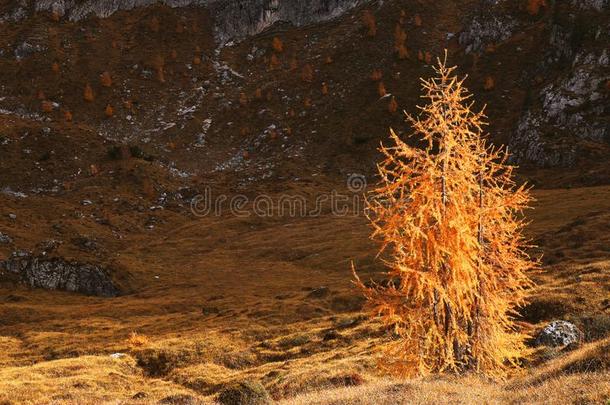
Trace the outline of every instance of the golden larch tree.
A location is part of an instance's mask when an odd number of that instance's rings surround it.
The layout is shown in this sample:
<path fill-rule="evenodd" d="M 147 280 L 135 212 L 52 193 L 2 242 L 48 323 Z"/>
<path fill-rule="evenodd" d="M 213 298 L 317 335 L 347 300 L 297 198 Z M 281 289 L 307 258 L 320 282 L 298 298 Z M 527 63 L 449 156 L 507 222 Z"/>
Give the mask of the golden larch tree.
<path fill-rule="evenodd" d="M 406 116 L 424 148 L 410 146 L 391 130 L 392 147 L 380 146 L 385 159 L 377 166 L 381 181 L 368 200 L 367 215 L 374 227 L 373 236 L 381 241 L 388 269 L 386 282 L 365 285 L 354 272 L 357 284 L 363 291 L 375 317 L 379 316 L 397 337 L 388 345 L 381 365 L 389 371 L 403 375 L 425 375 L 431 373 L 473 371 L 500 378 L 516 367 L 525 351 L 524 336 L 516 330 L 514 317 L 532 284 L 525 273 L 538 265 L 526 254 L 527 242 L 522 235 L 522 212 L 530 200 L 528 189 L 514 184 L 512 166 L 506 164 L 507 151 L 488 145 L 483 138 L 484 114 L 472 112 L 471 96 L 447 64 L 438 60 L 434 79 L 422 80 L 427 102 L 418 117 Z"/>

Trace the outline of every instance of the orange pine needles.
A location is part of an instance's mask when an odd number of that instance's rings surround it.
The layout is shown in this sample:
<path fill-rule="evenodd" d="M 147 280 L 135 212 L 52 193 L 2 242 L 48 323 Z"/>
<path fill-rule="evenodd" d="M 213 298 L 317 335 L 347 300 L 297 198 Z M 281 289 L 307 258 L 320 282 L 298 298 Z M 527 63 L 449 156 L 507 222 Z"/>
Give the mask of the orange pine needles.
<path fill-rule="evenodd" d="M 301 77 L 303 82 L 312 82 L 313 80 L 313 70 L 311 66 L 312 65 L 307 64 L 303 67 Z"/>
<path fill-rule="evenodd" d="M 111 118 L 113 116 L 114 112 L 114 111 L 113 107 L 109 104 L 108 104 L 105 109 L 105 114 L 106 118 Z"/>
<path fill-rule="evenodd" d="M 374 81 L 378 81 L 382 79 L 383 75 L 382 70 L 380 69 L 374 69 L 371 74 L 370 78 Z"/>
<path fill-rule="evenodd" d="M 85 101 L 89 102 L 93 102 L 94 100 L 94 94 L 92 89 L 90 85 L 88 84 L 86 84 L 83 94 L 83 97 Z"/>
<path fill-rule="evenodd" d="M 546 0 L 528 0 L 527 9 L 528 13 L 533 16 L 537 15 L 542 7 L 546 7 Z"/>
<path fill-rule="evenodd" d="M 408 52 L 406 47 L 406 43 L 407 35 L 402 28 L 400 24 L 397 24 L 395 28 L 394 39 L 395 39 L 394 44 L 395 49 L 398 55 L 399 59 L 404 59 L 408 57 Z"/>
<path fill-rule="evenodd" d="M 418 14 L 417 13 L 414 17 L 414 23 L 416 27 L 421 27 L 422 25 L 422 19 L 420 15 Z"/>
<path fill-rule="evenodd" d="M 375 17 L 374 16 L 370 10 L 365 10 L 362 15 L 362 21 L 366 29 L 368 37 L 375 37 L 377 32 L 376 21 Z"/>
<path fill-rule="evenodd" d="M 505 150 L 489 146 L 483 138 L 484 112 L 472 113 L 470 97 L 461 80 L 453 76 L 454 68 L 448 68 L 445 62 L 439 61 L 435 78 L 422 81 L 428 104 L 420 108 L 422 115 L 416 118 L 407 115 L 408 120 L 425 145 L 423 149 L 409 146 L 391 130 L 392 146 L 380 148 L 385 158 L 378 166 L 381 182 L 368 200 L 367 214 L 374 228 L 373 236 L 382 242 L 382 249 L 388 253 L 388 283 L 365 286 L 354 272 L 357 284 L 363 291 L 375 316 L 380 316 L 399 338 L 388 344 L 382 366 L 392 372 L 403 375 L 423 375 L 431 373 L 473 371 L 499 378 L 505 377 L 511 368 L 517 366 L 525 350 L 524 335 L 517 333 L 513 317 L 532 284 L 525 273 L 538 265 L 524 252 L 528 245 L 521 233 L 524 225 L 521 213 L 530 200 L 528 189 L 523 186 L 517 187 L 513 179 L 513 167 L 506 164 L 507 154 Z"/>
<path fill-rule="evenodd" d="M 493 77 L 491 76 L 487 76 L 485 79 L 484 85 L 484 89 L 490 91 L 488 90 L 493 90 L 495 87 L 495 81 Z"/>
<path fill-rule="evenodd" d="M 388 111 L 391 113 L 395 113 L 398 109 L 398 104 L 395 98 L 393 96 L 389 104 L 388 105 Z"/>
<path fill-rule="evenodd" d="M 283 47 L 283 43 L 280 38 L 276 37 L 274 37 L 272 41 L 272 46 L 273 50 L 277 53 L 282 53 L 284 48 Z"/>
<path fill-rule="evenodd" d="M 100 76 L 100 82 L 102 86 L 107 87 L 111 87 L 112 85 L 112 79 L 110 74 L 108 71 L 104 71 Z"/>
<path fill-rule="evenodd" d="M 379 97 L 384 97 L 387 93 L 384 83 L 380 81 L 378 84 L 378 93 Z"/>

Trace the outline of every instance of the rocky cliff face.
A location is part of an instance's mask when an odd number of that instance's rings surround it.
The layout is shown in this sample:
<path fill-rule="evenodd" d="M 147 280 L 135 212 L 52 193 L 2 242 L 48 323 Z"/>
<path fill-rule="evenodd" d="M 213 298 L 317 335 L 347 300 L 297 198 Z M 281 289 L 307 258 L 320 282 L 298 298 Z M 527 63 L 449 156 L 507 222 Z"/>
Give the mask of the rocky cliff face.
<path fill-rule="evenodd" d="M 528 95 L 509 141 L 510 147 L 518 163 L 532 163 L 539 167 L 572 166 L 583 153 L 583 146 L 610 145 L 610 125 L 607 118 L 609 111 L 610 68 L 607 44 L 610 33 L 610 27 L 607 15 L 609 2 L 605 0 L 573 0 L 569 2 L 550 1 L 533 15 L 525 13 L 523 9 L 504 1 L 482 2 L 480 7 L 467 22 L 459 37 L 459 41 L 466 54 L 483 54 L 487 49 L 501 43 L 506 43 L 517 37 L 533 36 L 532 31 L 540 30 L 541 51 L 528 57 L 530 66 L 524 71 L 514 87 L 524 89 Z"/>
<path fill-rule="evenodd" d="M 297 26 L 324 21 L 338 16 L 365 1 L 361 0 L 184 0 L 90 0 L 83 1 L 69 0 L 34 0 L 32 5 L 23 0 L 4 18 L 21 18 L 27 15 L 26 10 L 31 9 L 38 11 L 49 11 L 73 21 L 78 21 L 91 16 L 107 17 L 118 11 L 127 10 L 159 3 L 172 7 L 205 7 L 209 9 L 216 23 L 215 31 L 217 40 L 221 43 L 258 33 L 275 23 L 280 21 L 287 22 Z"/>
<path fill-rule="evenodd" d="M 0 270 L 4 269 L 4 275 L 0 272 L 0 277 L 16 276 L 19 281 L 33 288 L 39 288 L 51 290 L 61 290 L 102 297 L 114 297 L 119 295 L 119 290 L 112 282 L 105 270 L 95 265 L 84 264 L 69 262 L 59 259 L 39 258 L 26 253 L 15 253 L 7 260 L 0 263 Z"/>

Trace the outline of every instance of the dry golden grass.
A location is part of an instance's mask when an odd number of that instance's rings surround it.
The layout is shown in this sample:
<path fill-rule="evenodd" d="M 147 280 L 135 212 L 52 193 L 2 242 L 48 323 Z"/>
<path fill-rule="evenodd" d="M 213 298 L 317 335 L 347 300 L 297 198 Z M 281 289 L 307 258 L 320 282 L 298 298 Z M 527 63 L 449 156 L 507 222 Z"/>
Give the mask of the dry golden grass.
<path fill-rule="evenodd" d="M 587 331 L 598 330 L 587 338 L 594 343 L 568 353 L 539 349 L 526 365 L 526 371 L 499 385 L 469 377 L 401 381 L 386 380 L 376 369 L 376 361 L 389 338 L 382 325 L 361 315 L 362 300 L 350 281 L 350 260 L 354 260 L 364 280 L 384 269 L 375 257 L 376 247 L 368 238 L 370 230 L 364 217 L 332 217 L 327 210 L 318 218 L 263 218 L 209 217 L 193 219 L 168 210 L 160 212 L 159 239 L 151 241 L 150 234 L 135 232 L 118 241 L 109 230 L 101 226 L 94 230 L 105 247 L 119 253 L 113 260 L 113 267 L 129 269 L 129 294 L 110 300 L 59 292 L 0 286 L 0 399 L 21 403 L 99 403 L 123 400 L 129 403 L 154 403 L 165 396 L 182 393 L 209 402 L 224 385 L 249 378 L 261 382 L 274 398 L 299 403 L 395 403 L 399 400 L 414 403 L 452 402 L 457 403 L 602 403 L 608 392 L 608 330 L 603 326 L 609 315 L 603 305 L 610 283 L 610 253 L 602 246 L 610 236 L 602 231 L 610 209 L 610 186 L 582 189 L 540 190 L 533 193 L 537 200 L 528 231 L 545 252 L 565 251 L 565 256 L 532 276 L 539 285 L 530 298 L 535 305 L 524 308 L 530 318 L 521 324 L 526 332 L 535 332 L 549 319 L 569 319 Z M 43 197 L 31 196 L 26 207 L 11 199 L 2 199 L 5 208 L 33 224 L 73 211 L 69 202 L 56 202 L 54 213 L 44 209 L 49 204 Z M 71 232 L 93 232 L 67 214 L 64 226 Z M 12 232 L 27 246 L 38 241 L 28 229 Z M 133 330 L 150 342 L 137 348 L 127 342 Z M 65 244 L 58 248 L 61 256 L 85 255 Z M 116 226 L 130 227 L 135 218 L 126 215 Z M 88 189 L 74 190 L 74 200 L 84 199 Z M 306 195 L 315 195 L 320 189 L 299 188 Z M 573 233 L 579 235 L 580 247 L 571 246 Z M 135 401 L 129 398 L 141 391 L 148 397 Z M 127 191 L 116 189 L 118 197 L 127 198 Z M 109 357 L 116 352 L 128 355 L 119 359 Z M 329 290 L 313 291 L 323 285 Z"/>

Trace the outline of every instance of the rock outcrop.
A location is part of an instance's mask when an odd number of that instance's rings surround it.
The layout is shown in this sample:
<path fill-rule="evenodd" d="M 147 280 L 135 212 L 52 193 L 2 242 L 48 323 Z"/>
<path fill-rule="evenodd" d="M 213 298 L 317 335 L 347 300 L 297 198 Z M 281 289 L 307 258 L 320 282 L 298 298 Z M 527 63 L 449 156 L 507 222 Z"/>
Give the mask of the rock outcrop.
<path fill-rule="evenodd" d="M 0 276 L 16 276 L 19 281 L 33 288 L 39 288 L 51 290 L 61 290 L 80 293 L 87 295 L 106 297 L 116 297 L 120 291 L 113 283 L 106 271 L 97 265 L 70 262 L 57 258 L 36 257 L 24 252 L 16 252 L 4 262 L 0 262 Z"/>
<path fill-rule="evenodd" d="M 258 33 L 277 22 L 287 22 L 297 26 L 320 22 L 336 17 L 366 1 L 363 0 L 186 0 L 88 0 L 84 1 L 68 0 L 34 0 L 33 8 L 37 11 L 48 11 L 72 21 L 78 21 L 93 16 L 104 18 L 122 10 L 129 10 L 139 7 L 149 6 L 155 4 L 162 4 L 172 7 L 185 7 L 189 6 L 204 7 L 209 9 L 216 23 L 215 30 L 217 41 L 222 44 L 234 39 L 238 39 Z M 11 19 L 23 17 L 25 6 L 23 0 L 4 18 Z"/>
<path fill-rule="evenodd" d="M 565 321 L 554 321 L 543 328 L 543 329 L 538 335 L 535 341 L 535 345 L 542 345 L 554 347 L 565 346 L 575 343 L 579 343 L 582 341 L 583 335 L 581 331 L 572 323 Z"/>

